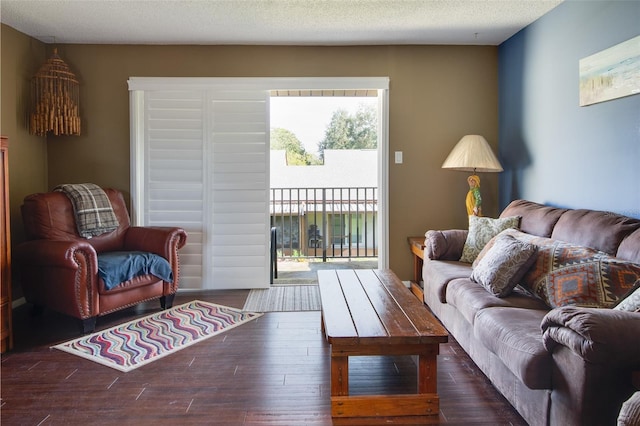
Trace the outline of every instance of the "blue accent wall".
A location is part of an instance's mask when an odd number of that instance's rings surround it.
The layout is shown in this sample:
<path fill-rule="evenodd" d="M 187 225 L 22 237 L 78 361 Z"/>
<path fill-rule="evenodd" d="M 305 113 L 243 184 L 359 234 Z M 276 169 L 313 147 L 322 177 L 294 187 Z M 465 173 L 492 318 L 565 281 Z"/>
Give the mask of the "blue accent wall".
<path fill-rule="evenodd" d="M 639 35 L 640 31 L 640 1 L 565 1 L 546 15 L 522 30 L 499 46 L 499 156 L 505 170 L 499 177 L 499 202 L 502 209 L 512 200 L 520 198 L 556 206 L 605 210 L 640 218 L 640 94 L 583 107 L 579 107 L 579 60 Z"/>

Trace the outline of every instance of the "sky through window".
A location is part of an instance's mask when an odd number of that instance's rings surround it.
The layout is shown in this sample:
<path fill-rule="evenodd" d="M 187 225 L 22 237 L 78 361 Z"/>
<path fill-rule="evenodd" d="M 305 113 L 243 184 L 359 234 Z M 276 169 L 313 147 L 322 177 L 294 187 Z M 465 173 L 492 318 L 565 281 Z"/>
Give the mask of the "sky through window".
<path fill-rule="evenodd" d="M 317 154 L 319 142 L 324 139 L 325 131 L 330 122 L 334 111 L 341 109 L 345 109 L 351 114 L 355 113 L 361 104 L 370 105 L 377 107 L 378 97 L 270 97 L 270 128 L 284 128 L 294 133 L 308 152 Z"/>

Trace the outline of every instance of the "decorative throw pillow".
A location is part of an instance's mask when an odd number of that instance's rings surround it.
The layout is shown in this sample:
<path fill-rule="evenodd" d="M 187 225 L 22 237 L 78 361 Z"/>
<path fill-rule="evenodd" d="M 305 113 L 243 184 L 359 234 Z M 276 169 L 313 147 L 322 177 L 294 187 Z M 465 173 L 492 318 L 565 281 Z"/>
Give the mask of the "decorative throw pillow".
<path fill-rule="evenodd" d="M 487 253 L 494 245 L 496 239 L 501 237 L 503 235 L 511 235 L 510 231 L 516 231 L 514 228 L 510 228 L 501 232 L 497 235 L 492 238 L 482 249 L 472 264 L 472 268 L 475 268 L 477 265 Z"/>
<path fill-rule="evenodd" d="M 502 231 L 508 228 L 516 228 L 519 226 L 520 216 L 516 216 L 496 219 L 484 217 L 473 216 L 469 216 L 469 231 L 463 249 L 462 255 L 460 259 L 461 262 L 472 263 L 487 243 L 494 237 Z"/>
<path fill-rule="evenodd" d="M 522 280 L 521 285 L 543 300 L 550 308 L 571 305 L 590 307 L 611 308 L 640 281 L 640 265 L 613 257 L 607 254 L 587 247 L 574 245 L 549 238 L 535 236 L 513 229 L 507 229 L 504 233 L 524 242 L 537 246 L 538 250 L 535 261 Z"/>
<path fill-rule="evenodd" d="M 630 292 L 630 294 L 623 298 L 613 309 L 616 310 L 632 312 L 640 312 L 640 280 L 635 288 Z"/>
<path fill-rule="evenodd" d="M 501 234 L 493 238 L 491 247 L 473 269 L 471 276 L 472 280 L 480 284 L 488 291 L 492 294 L 498 297 L 504 297 L 511 293 L 514 288 L 522 278 L 527 270 L 535 260 L 535 255 L 537 251 L 536 246 L 520 241 L 509 235 Z"/>
<path fill-rule="evenodd" d="M 590 248 L 578 246 L 563 242 L 550 240 L 538 246 L 538 253 L 536 261 L 524 278 L 522 283 L 553 308 L 569 305 L 600 308 L 611 308 L 622 297 L 629 292 L 640 279 L 640 265 L 622 260 Z"/>
<path fill-rule="evenodd" d="M 520 241 L 534 245 L 539 249 L 534 264 L 525 275 L 522 281 L 523 287 L 532 292 L 536 288 L 535 284 L 552 268 L 549 264 L 552 260 L 551 254 L 560 241 L 549 238 L 536 236 L 514 229 L 506 229 L 502 234 L 510 235 Z"/>

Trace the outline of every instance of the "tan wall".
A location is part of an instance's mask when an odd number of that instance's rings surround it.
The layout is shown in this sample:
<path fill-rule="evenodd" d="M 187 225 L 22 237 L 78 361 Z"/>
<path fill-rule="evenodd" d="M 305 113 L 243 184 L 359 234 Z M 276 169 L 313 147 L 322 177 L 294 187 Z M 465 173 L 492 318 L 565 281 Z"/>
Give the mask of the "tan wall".
<path fill-rule="evenodd" d="M 484 135 L 497 151 L 498 105 L 497 47 L 445 46 L 288 47 L 284 46 L 143 46 L 121 45 L 59 45 L 59 54 L 77 73 L 81 82 L 81 110 L 83 118 L 83 131 L 80 137 L 48 137 L 48 188 L 61 183 L 87 181 L 129 192 L 129 114 L 127 80 L 130 76 L 271 77 L 390 76 L 390 163 L 389 167 L 390 217 L 390 266 L 403 280 L 411 277 L 412 266 L 406 236 L 423 234 L 429 228 L 466 227 L 467 219 L 464 204 L 467 188 L 465 173 L 441 170 L 440 166 L 457 141 L 465 134 L 476 133 Z M 497 180 L 495 176 L 483 176 L 484 213 L 495 216 L 497 210 Z M 404 165 L 393 164 L 393 151 L 404 151 Z M 16 167 L 29 167 L 28 162 L 23 159 Z"/>
<path fill-rule="evenodd" d="M 24 239 L 19 209 L 25 194 L 47 191 L 47 144 L 45 138 L 31 135 L 28 133 L 27 120 L 30 86 L 30 80 L 46 59 L 45 44 L 29 37 L 3 24 L 0 33 L 1 71 L 0 92 L 1 98 L 0 133 L 9 138 L 9 167 L 12 241 L 20 241 Z"/>

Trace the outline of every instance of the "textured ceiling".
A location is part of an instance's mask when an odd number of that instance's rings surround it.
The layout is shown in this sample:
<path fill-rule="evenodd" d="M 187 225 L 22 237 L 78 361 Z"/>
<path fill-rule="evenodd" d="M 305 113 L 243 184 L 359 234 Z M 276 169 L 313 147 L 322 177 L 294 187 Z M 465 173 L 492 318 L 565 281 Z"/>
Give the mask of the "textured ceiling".
<path fill-rule="evenodd" d="M 365 45 L 388 44 L 461 44 L 498 45 L 526 26 L 558 5 L 563 0 L 205 0 L 0 0 L 0 21 L 5 24 L 47 43 L 114 44 L 248 44 L 271 45 Z"/>

